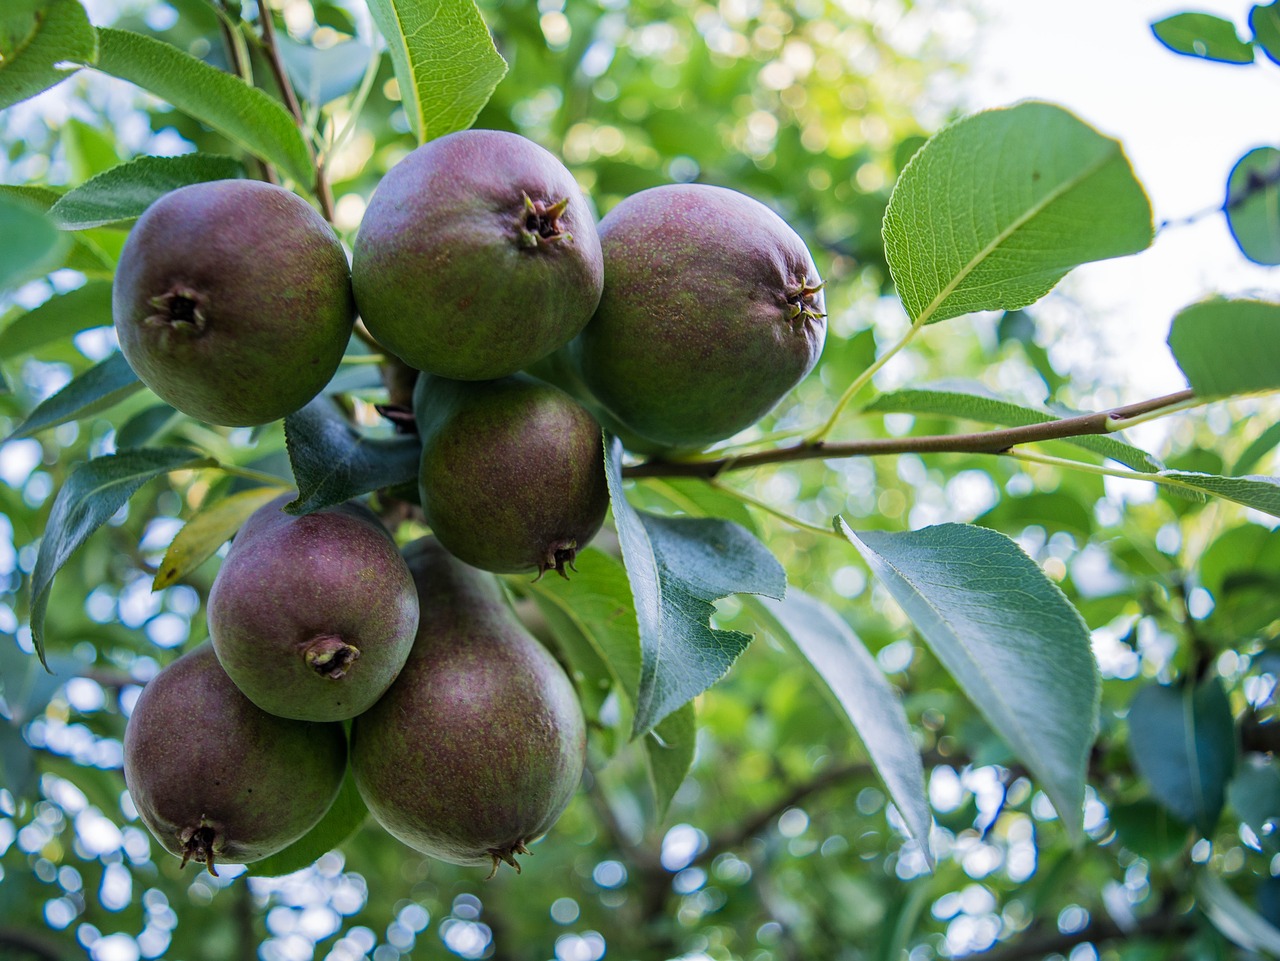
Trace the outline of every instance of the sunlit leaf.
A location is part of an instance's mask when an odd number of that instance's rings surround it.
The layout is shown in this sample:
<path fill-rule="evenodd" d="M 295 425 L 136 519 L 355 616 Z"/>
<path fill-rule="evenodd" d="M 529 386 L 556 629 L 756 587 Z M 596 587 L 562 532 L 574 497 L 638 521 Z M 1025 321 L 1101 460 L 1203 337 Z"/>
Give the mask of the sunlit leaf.
<path fill-rule="evenodd" d="M 161 590 L 184 579 L 212 555 L 241 528 L 252 513 L 291 489 L 284 486 L 268 486 L 243 491 L 220 499 L 191 518 L 177 533 L 167 549 L 154 577 L 152 587 L 153 591 Z"/>
<path fill-rule="evenodd" d="M 1151 28 L 1157 39 L 1173 52 L 1223 63 L 1238 64 L 1250 64 L 1255 60 L 1253 47 L 1239 38 L 1235 25 L 1231 21 L 1207 13 L 1185 12 L 1152 23 Z"/>
<path fill-rule="evenodd" d="M 29 98 L 55 85 L 78 70 L 81 64 L 92 63 L 96 55 L 97 37 L 80 0 L 49 0 L 33 4 L 28 0 L 5 0 L 6 6 L 14 5 L 1 13 L 0 45 L 0 110 Z"/>

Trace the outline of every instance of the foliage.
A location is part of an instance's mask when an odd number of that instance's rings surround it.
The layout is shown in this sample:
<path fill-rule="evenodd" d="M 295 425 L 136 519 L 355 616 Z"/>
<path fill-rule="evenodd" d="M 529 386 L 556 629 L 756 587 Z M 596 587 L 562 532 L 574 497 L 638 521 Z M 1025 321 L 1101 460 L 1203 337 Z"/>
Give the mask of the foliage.
<path fill-rule="evenodd" d="M 0 13 L 0 92 L 9 178 L 0 198 L 0 854 L 0 956 L 60 957 L 463 958 L 924 958 L 990 951 L 990 957 L 1249 957 L 1280 952 L 1275 829 L 1280 807 L 1274 691 L 1280 664 L 1280 490 L 1273 394 L 1280 388 L 1280 306 L 1260 297 L 1213 296 L 1172 317 L 1169 344 L 1189 386 L 1114 407 L 1115 390 L 1061 369 L 1034 307 L 1078 264 L 1139 253 L 1153 240 L 1152 210 L 1118 140 L 1057 106 L 1033 101 L 957 119 L 926 139 L 910 112 L 928 76 L 953 65 L 899 51 L 847 4 L 514 3 L 450 0 L 289 0 L 276 10 L 236 2 L 123 5 L 112 25 L 92 26 L 78 0 L 21 0 Z M 570 669 L 591 728 L 585 784 L 524 871 L 495 878 L 417 857 L 371 822 L 349 782 L 327 819 L 286 852 L 219 877 L 181 870 L 141 828 L 120 776 L 122 732 L 142 684 L 204 634 L 204 607 L 223 546 L 253 509 L 288 488 L 296 512 L 367 497 L 403 543 L 424 531 L 412 491 L 420 445 L 404 427 L 405 371 L 358 337 L 322 396 L 283 421 L 252 430 L 214 428 L 177 413 L 134 379 L 110 335 L 110 278 L 129 226 L 151 201 L 183 184 L 228 177 L 274 178 L 316 203 L 349 244 L 377 180 L 414 144 L 472 124 L 530 135 L 563 157 L 602 211 L 648 185 L 695 180 L 735 187 L 773 205 L 807 239 L 824 274 L 830 333 L 820 367 L 759 425 L 704 453 L 644 457 L 606 439 L 613 520 L 566 580 L 506 578 L 518 614 Z M 1236 65 L 1280 63 L 1280 2 L 1250 9 L 1247 36 L 1225 19 L 1189 11 L 1151 25 L 1155 38 L 1177 53 Z M 1246 258 L 1280 264 L 1277 147 L 1259 147 L 1227 174 L 1222 213 Z M 47 121 L 41 103 L 68 97 L 81 120 Z M 1176 414 L 1177 430 L 1120 434 Z M 141 135 L 113 122 L 123 114 L 147 119 Z M 573 379 L 551 362 L 539 376 Z"/>

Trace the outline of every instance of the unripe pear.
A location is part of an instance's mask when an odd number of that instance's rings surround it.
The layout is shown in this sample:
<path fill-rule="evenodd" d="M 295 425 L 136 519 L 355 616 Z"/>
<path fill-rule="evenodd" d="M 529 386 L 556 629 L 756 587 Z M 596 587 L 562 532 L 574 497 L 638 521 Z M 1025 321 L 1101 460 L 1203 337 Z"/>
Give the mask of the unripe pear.
<path fill-rule="evenodd" d="M 404 552 L 420 594 L 422 617 L 413 651 L 400 677 L 381 700 L 352 723 L 351 765 L 356 785 L 374 817 L 394 836 L 420 852 L 457 864 L 490 866 L 494 872 L 501 861 L 520 869 L 514 857 L 553 826 L 579 784 L 585 763 L 585 721 L 573 685 L 559 664 L 515 618 L 496 579 L 457 560 L 430 537 L 410 544 Z"/>
<path fill-rule="evenodd" d="M 284 188 L 253 180 L 227 180 L 187 185 L 164 195 L 147 209 L 134 226 L 123 249 L 113 287 L 113 316 L 122 352 L 140 379 L 164 400 L 185 413 L 209 423 L 231 426 L 254 426 L 274 421 L 301 408 L 324 387 L 336 370 L 349 339 L 355 314 L 347 259 L 335 232 L 309 204 Z"/>
<path fill-rule="evenodd" d="M 554 570 L 562 574 L 601 527 L 608 504 L 601 429 L 588 412 L 564 391 L 522 374 L 491 382 L 465 382 L 422 376 L 415 390 L 415 416 L 422 443 L 420 494 L 425 518 L 443 546 L 469 564 L 490 571 L 508 573 Z"/>
<path fill-rule="evenodd" d="M 422 371 L 463 380 L 492 379 L 510 374 L 551 353 L 574 337 L 588 321 L 600 298 L 603 268 L 593 215 L 572 174 L 548 151 L 517 134 L 491 130 L 467 130 L 448 134 L 418 147 L 393 167 L 379 184 L 364 215 L 353 249 L 353 284 L 362 319 L 377 340 L 410 365 Z"/>
<path fill-rule="evenodd" d="M 411 576 L 391 536 L 373 513 L 354 501 L 295 517 L 282 509 L 292 496 L 285 494 L 256 511 L 239 531 L 216 577 L 208 602 L 208 630 L 220 662 L 242 692 L 261 708 L 282 717 L 316 721 L 346 720 L 364 711 L 386 691 L 407 659 L 418 621 L 418 603 Z"/>
<path fill-rule="evenodd" d="M 249 863 L 267 857 L 299 839 L 320 821 L 335 799 L 345 772 L 346 742 L 341 724 L 316 724 L 280 718 L 261 710 L 243 695 L 222 669 L 207 643 L 169 664 L 145 686 L 130 716 L 124 739 L 124 773 L 130 796 L 144 823 L 165 849 L 187 861 L 205 863 L 216 876 L 216 862 Z"/>
<path fill-rule="evenodd" d="M 605 266 L 605 286 L 597 313 L 570 349 L 587 388 L 624 426 L 657 444 L 674 448 L 699 448 L 730 436 L 759 420 L 812 369 L 821 351 L 826 329 L 821 279 L 804 242 L 776 213 L 754 199 L 732 190 L 699 184 L 657 186 L 624 199 L 599 223 Z"/>

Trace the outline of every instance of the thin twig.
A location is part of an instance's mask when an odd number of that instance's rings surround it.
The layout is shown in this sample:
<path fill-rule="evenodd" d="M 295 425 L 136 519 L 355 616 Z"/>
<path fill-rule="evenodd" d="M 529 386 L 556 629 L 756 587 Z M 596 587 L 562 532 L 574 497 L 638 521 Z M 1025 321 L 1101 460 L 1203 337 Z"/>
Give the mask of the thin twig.
<path fill-rule="evenodd" d="M 873 439 L 835 443 L 806 441 L 792 446 L 702 461 L 687 462 L 654 460 L 624 468 L 624 475 L 632 478 L 670 476 L 713 478 L 724 472 L 771 464 L 807 460 L 912 453 L 976 453 L 1003 454 L 1016 445 L 1081 436 L 1110 434 L 1124 427 L 1127 422 L 1160 410 L 1179 407 L 1196 397 L 1190 389 L 1100 412 L 1078 415 L 1031 425 L 972 433 Z"/>

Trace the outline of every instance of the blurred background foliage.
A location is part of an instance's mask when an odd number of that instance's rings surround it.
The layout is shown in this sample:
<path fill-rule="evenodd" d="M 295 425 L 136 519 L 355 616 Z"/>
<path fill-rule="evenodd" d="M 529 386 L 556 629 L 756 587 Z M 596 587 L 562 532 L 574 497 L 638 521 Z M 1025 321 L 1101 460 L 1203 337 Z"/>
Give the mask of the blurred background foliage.
<path fill-rule="evenodd" d="M 806 462 L 727 476 L 722 486 L 657 480 L 633 484 L 636 504 L 663 513 L 710 513 L 739 520 L 761 535 L 798 585 L 837 607 L 902 692 L 926 762 L 937 865 L 931 874 L 837 710 L 822 697 L 801 660 L 766 632 L 700 704 L 697 761 L 664 818 L 654 811 L 641 751 L 594 740 L 587 784 L 520 876 L 457 868 L 420 857 L 371 823 L 312 868 L 278 880 L 179 869 L 137 821 L 120 777 L 122 729 L 143 682 L 204 635 L 204 603 L 218 562 L 209 560 L 188 583 L 152 593 L 151 575 L 176 529 L 211 493 L 209 476 L 187 471 L 149 485 L 73 558 L 54 585 L 49 617 L 50 677 L 28 655 L 26 580 L 54 493 L 75 465 L 131 440 L 196 444 L 226 462 L 280 470 L 284 448 L 279 423 L 258 431 L 214 429 L 179 416 L 144 390 L 97 416 L 0 447 L 0 657 L 0 958 L 229 958 L 286 961 L 459 957 L 513 959 L 925 959 L 983 952 L 998 958 L 1251 958 L 1189 906 L 1192 866 L 1206 865 L 1256 911 L 1231 916 L 1280 922 L 1273 816 L 1280 815 L 1280 777 L 1270 760 L 1280 605 L 1280 538 L 1262 515 L 1006 459 L 958 454 Z M 927 132 L 948 116 L 966 41 L 980 25 L 965 4 L 895 0 L 482 0 L 480 7 L 511 70 L 476 125 L 517 130 L 562 155 L 603 213 L 629 192 L 673 180 L 731 185 L 773 205 L 809 241 L 827 284 L 832 331 L 819 369 L 750 436 L 812 424 L 906 322 L 891 295 L 879 225 L 895 177 Z M 1102 727 L 1092 760 L 1085 846 L 1071 848 L 1052 810 L 845 543 L 828 533 L 836 512 L 862 528 L 901 530 L 951 520 L 989 525 L 1014 537 L 1084 613 L 1104 679 Z M 412 147 L 395 80 L 357 0 L 284 0 L 273 11 L 335 194 L 337 227 L 349 243 L 378 178 Z M 972 317 L 928 331 L 885 371 L 881 387 L 964 382 L 1022 404 L 1093 410 L 1131 399 L 1122 384 L 1098 384 L 1088 361 L 1088 309 L 1058 294 L 1030 313 Z M 140 153 L 235 152 L 231 144 L 134 88 L 86 70 L 53 92 L 0 114 L 0 182 L 65 188 Z M 104 228 L 80 232 L 63 269 L 11 296 L 0 330 L 0 435 L 7 435 L 33 405 L 111 350 L 109 276 L 126 232 Z M 1205 748 L 1239 758 L 1223 815 L 1202 838 L 1138 772 L 1125 715 L 1138 690 L 1189 680 L 1221 687 L 1226 723 L 1194 728 Z M 275 90 L 252 34 L 255 5 L 94 0 L 93 21 L 148 32 L 223 68 L 224 30 L 243 14 L 257 83 Z M 1226 434 L 1251 407 L 1243 401 L 1147 434 L 1171 468 L 1274 473 L 1276 433 L 1259 417 Z M 849 414 L 837 432 L 847 438 L 968 429 L 950 419 Z M 372 426 L 379 385 L 355 382 L 356 413 Z M 719 605 L 719 623 L 758 631 L 738 599 Z M 76 310 L 38 317 L 46 297 L 79 288 Z M 1159 755 L 1187 733 L 1173 725 L 1148 751 Z M 519 608 L 537 630 L 534 606 Z"/>

